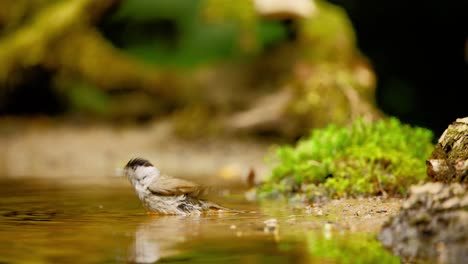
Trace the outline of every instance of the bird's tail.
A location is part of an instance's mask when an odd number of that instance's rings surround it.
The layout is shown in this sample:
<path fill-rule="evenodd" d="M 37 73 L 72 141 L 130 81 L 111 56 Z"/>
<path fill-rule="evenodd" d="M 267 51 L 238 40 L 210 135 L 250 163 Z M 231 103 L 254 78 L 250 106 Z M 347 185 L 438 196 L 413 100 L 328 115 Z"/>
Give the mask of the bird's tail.
<path fill-rule="evenodd" d="M 243 211 L 241 211 L 225 207 L 217 204 L 213 202 L 202 200 L 200 200 L 203 209 L 211 211 L 212 210 L 214 210 L 219 212 L 236 213 L 243 213 Z"/>

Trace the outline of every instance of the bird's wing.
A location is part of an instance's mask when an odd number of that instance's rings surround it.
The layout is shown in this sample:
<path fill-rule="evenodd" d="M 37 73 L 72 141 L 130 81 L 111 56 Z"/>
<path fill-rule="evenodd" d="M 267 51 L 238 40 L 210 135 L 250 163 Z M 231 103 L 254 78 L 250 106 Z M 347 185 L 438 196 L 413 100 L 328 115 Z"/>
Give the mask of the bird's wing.
<path fill-rule="evenodd" d="M 168 195 L 166 196 L 175 195 L 180 195 L 185 194 L 189 195 L 193 197 L 197 197 L 201 193 L 202 189 L 198 184 L 186 180 L 175 178 L 170 177 L 163 175 L 161 175 L 158 180 L 154 182 L 148 187 L 151 192 L 155 194 L 162 195 Z"/>

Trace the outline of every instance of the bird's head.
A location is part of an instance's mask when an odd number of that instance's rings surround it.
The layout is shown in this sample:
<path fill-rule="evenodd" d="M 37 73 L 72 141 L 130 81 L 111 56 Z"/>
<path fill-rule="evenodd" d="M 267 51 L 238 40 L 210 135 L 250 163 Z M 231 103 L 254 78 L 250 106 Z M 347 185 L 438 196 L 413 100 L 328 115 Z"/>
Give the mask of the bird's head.
<path fill-rule="evenodd" d="M 135 181 L 139 182 L 144 183 L 160 176 L 160 171 L 152 164 L 148 160 L 141 158 L 134 158 L 129 161 L 124 168 L 124 174 L 128 177 L 130 181 L 134 182 Z"/>

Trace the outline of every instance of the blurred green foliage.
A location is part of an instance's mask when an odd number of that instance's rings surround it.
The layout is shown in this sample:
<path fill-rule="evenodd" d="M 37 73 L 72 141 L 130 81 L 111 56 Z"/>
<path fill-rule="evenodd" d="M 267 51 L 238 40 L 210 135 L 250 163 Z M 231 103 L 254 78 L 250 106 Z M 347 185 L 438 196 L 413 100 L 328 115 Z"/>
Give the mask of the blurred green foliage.
<path fill-rule="evenodd" d="M 278 42 L 286 38 L 286 26 L 277 21 L 259 21 L 250 1 L 240 1 L 233 3 L 220 3 L 207 0 L 167 0 L 153 1 L 127 0 L 122 2 L 116 11 L 103 25 L 103 30 L 108 37 L 127 53 L 138 59 L 148 63 L 165 66 L 184 67 L 193 67 L 197 65 L 227 59 L 232 59 L 246 54 L 240 42 L 246 30 L 250 32 L 261 48 L 273 42 Z M 247 29 L 247 24 L 251 26 Z"/>
<path fill-rule="evenodd" d="M 18 27 L 1 42 L 0 57 L 6 60 L 0 64 L 0 92 L 15 89 L 27 70 L 41 69 L 46 81 L 38 83 L 34 80 L 25 80 L 26 85 L 32 84 L 40 94 L 42 86 L 53 92 L 50 101 L 63 101 L 61 111 L 101 117 L 110 120 L 146 120 L 158 116 L 181 114 L 177 121 L 190 117 L 197 125 L 179 126 L 177 130 L 182 133 L 199 132 L 201 127 L 213 127 L 212 131 L 224 131 L 215 126 L 205 124 L 220 121 L 204 117 L 214 116 L 224 118 L 257 106 L 256 101 L 280 90 L 290 90 L 291 97 L 284 100 L 275 122 L 288 124 L 283 126 L 275 125 L 269 130 L 295 138 L 303 135 L 312 127 L 320 127 L 331 122 L 345 125 L 359 115 L 377 116 L 373 100 L 375 82 L 372 70 L 357 50 L 353 28 L 344 10 L 325 1 L 314 1 L 315 10 L 306 18 L 291 14 L 284 16 L 269 16 L 255 9 L 254 0 L 121 0 L 94 1 L 90 0 L 34 0 L 37 5 L 21 0 L 22 17 L 32 23 L 14 23 Z M 17 94 L 19 105 L 3 108 L 0 97 L 0 112 L 10 113 L 12 109 L 21 109 L 29 94 Z M 31 102 L 33 112 L 50 102 L 40 100 Z M 258 125 L 242 129 L 254 131 Z M 124 103 L 141 99 L 145 102 Z M 8 101 L 9 94 L 5 92 L 4 101 Z M 226 132 L 233 126 L 226 124 Z M 257 125 L 265 120 L 258 119 Z"/>
<path fill-rule="evenodd" d="M 81 82 L 77 81 L 69 85 L 66 93 L 65 94 L 67 100 L 70 106 L 72 111 L 80 113 L 90 113 L 101 116 L 104 116 L 110 113 L 111 104 L 110 99 L 108 95 L 102 91 L 88 84 Z"/>
<path fill-rule="evenodd" d="M 431 141 L 433 136 L 431 131 L 423 128 L 413 127 L 403 124 L 396 117 L 371 123 L 367 123 L 360 119 L 354 122 L 350 128 L 331 125 L 323 129 L 317 129 L 312 131 L 311 135 L 300 140 L 295 147 L 289 145 L 278 147 L 270 159 L 274 166 L 265 184 L 258 189 L 260 197 L 273 197 L 284 195 L 288 197 L 298 195 L 298 198 L 309 199 L 322 196 L 340 197 L 351 196 L 385 194 L 405 194 L 407 186 L 425 179 L 426 175 L 425 161 L 429 156 L 433 148 Z"/>

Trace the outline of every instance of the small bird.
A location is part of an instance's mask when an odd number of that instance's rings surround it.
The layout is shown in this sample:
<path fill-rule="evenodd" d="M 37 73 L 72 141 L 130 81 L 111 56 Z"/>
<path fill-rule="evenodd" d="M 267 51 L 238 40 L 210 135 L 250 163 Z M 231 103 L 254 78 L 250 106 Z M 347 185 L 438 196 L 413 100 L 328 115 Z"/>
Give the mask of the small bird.
<path fill-rule="evenodd" d="M 162 214 L 183 215 L 199 215 L 203 212 L 216 211 L 226 211 L 237 212 L 237 211 L 223 207 L 212 202 L 200 199 L 199 196 L 203 193 L 204 188 L 197 184 L 186 180 L 175 178 L 161 174 L 159 170 L 147 160 L 142 158 L 134 158 L 127 163 L 124 169 L 124 173 L 128 178 L 133 186 L 137 195 L 145 208 L 150 211 Z"/>

